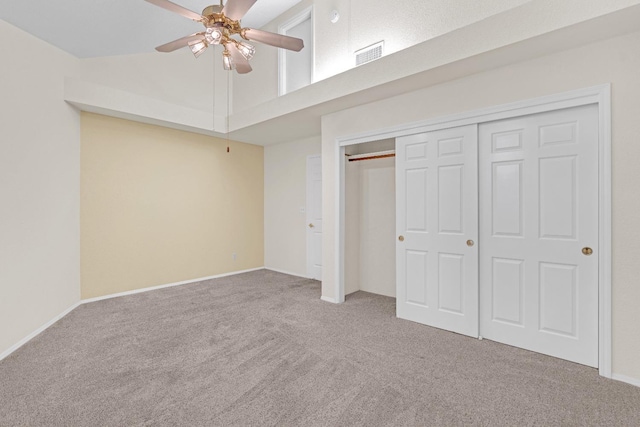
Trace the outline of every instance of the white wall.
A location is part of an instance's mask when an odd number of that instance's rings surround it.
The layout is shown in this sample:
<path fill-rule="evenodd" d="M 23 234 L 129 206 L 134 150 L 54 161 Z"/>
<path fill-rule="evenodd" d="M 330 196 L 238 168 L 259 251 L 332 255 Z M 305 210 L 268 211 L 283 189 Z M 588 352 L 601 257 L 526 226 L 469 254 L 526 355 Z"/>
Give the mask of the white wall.
<path fill-rule="evenodd" d="M 390 54 L 523 4 L 531 0 L 445 0 L 408 0 L 399 5 L 382 0 L 304 0 L 297 5 L 265 26 L 265 30 L 277 32 L 280 25 L 310 6 L 314 7 L 313 20 L 314 31 L 315 81 L 322 80 L 355 67 L 354 52 L 381 40 L 385 40 L 384 55 Z M 277 49 L 257 43 L 257 54 L 252 60 L 253 72 L 247 75 L 234 75 L 234 80 L 238 82 L 233 89 L 236 102 L 236 111 L 242 111 L 278 96 Z M 336 24 L 330 22 L 330 12 L 337 9 L 341 17 Z"/>
<path fill-rule="evenodd" d="M 79 113 L 63 101 L 64 76 L 77 66 L 77 59 L 0 20 L 0 56 L 2 60 L 2 77 L 0 81 L 0 349 L 1 354 L 80 300 L 79 262 Z"/>
<path fill-rule="evenodd" d="M 640 65 L 640 31 L 627 35 L 480 73 L 457 80 L 347 110 L 323 117 L 322 126 L 324 224 L 323 255 L 323 296 L 333 299 L 336 273 L 335 257 L 333 252 L 337 219 L 335 215 L 336 138 L 451 114 L 588 87 L 609 82 L 612 84 L 613 186 L 613 373 L 640 381 L 640 330 L 637 326 L 637 311 L 640 304 L 640 288 L 637 283 L 640 274 L 639 251 L 635 238 L 640 232 L 640 223 L 637 216 L 640 204 L 635 186 L 629 184 L 640 180 L 637 164 L 640 152 L 637 136 L 640 132 L 640 81 L 636 75 Z"/>
<path fill-rule="evenodd" d="M 457 29 L 528 2 L 530 0 L 412 0 L 399 3 L 390 3 L 385 0 L 351 0 L 347 2 L 340 2 L 334 6 L 341 13 L 341 19 L 335 25 L 329 22 L 328 13 L 318 14 L 317 20 L 321 33 L 318 33 L 318 44 L 322 43 L 324 35 L 332 31 L 341 24 L 346 27 L 347 36 L 341 42 L 346 44 L 346 51 L 341 51 L 344 56 L 337 56 L 331 44 L 323 46 L 322 54 L 317 56 L 318 72 L 318 79 L 329 77 L 337 73 L 355 66 L 354 52 L 380 41 L 384 41 L 383 55 L 390 54 Z"/>
<path fill-rule="evenodd" d="M 392 297 L 396 295 L 395 258 L 395 162 L 394 157 L 353 162 L 346 162 L 345 181 L 345 296 L 358 290 Z"/>
<path fill-rule="evenodd" d="M 251 73 L 243 77 L 244 86 L 236 88 L 245 92 L 252 105 L 244 106 L 238 101 L 236 112 L 243 112 L 232 117 L 232 129 L 246 128 L 245 137 L 252 129 L 267 128 L 272 136 L 279 129 L 278 136 L 270 138 L 271 142 L 281 142 L 310 136 L 297 128 L 287 126 L 286 121 L 293 115 L 298 123 L 305 120 L 311 128 L 319 116 L 369 102 L 373 102 L 396 94 L 410 92 L 496 67 L 581 46 L 585 44 L 640 30 L 640 0 L 617 0 L 613 2 L 574 0 L 531 0 L 523 4 L 441 35 L 359 67 L 353 68 L 280 97 L 261 96 L 261 91 L 275 93 L 276 79 L 274 69 L 274 79 L 262 80 L 259 74 Z M 335 36 L 341 32 L 337 27 L 329 34 L 322 36 L 323 40 L 334 40 L 329 49 L 338 52 L 345 47 L 345 37 Z M 315 16 L 324 16 L 321 7 L 329 7 L 331 2 L 316 4 Z M 333 65 L 337 60 L 335 56 L 329 58 Z"/>
<path fill-rule="evenodd" d="M 396 209 L 395 188 L 395 158 L 384 158 L 357 162 L 360 166 L 359 177 L 360 196 L 359 203 L 361 207 L 359 223 L 360 239 L 360 255 L 359 266 L 360 290 L 377 294 L 395 297 L 396 293 L 395 244 L 396 225 L 395 218 Z"/>
<path fill-rule="evenodd" d="M 264 247 L 265 267 L 307 277 L 306 256 L 306 212 L 300 212 L 300 208 L 306 208 L 306 162 L 308 156 L 320 154 L 320 137 L 315 137 L 303 140 L 268 146 L 264 148 L 264 226 L 265 236 Z"/>
<path fill-rule="evenodd" d="M 221 64 L 221 50 L 208 49 L 203 55 L 196 59 L 188 48 L 169 53 L 154 53 L 90 58 L 79 61 L 80 67 L 78 77 L 82 80 L 179 105 L 212 113 L 214 101 L 214 78 L 216 77 L 226 83 Z M 225 108 L 227 98 L 218 100 L 219 107 Z M 214 74 L 214 61 L 217 61 L 215 71 L 219 70 L 220 76 Z"/>

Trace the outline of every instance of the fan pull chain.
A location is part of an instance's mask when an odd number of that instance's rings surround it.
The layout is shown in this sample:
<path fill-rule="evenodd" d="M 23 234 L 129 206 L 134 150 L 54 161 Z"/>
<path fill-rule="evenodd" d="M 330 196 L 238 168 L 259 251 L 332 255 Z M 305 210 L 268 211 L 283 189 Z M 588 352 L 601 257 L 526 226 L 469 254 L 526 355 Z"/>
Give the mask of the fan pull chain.
<path fill-rule="evenodd" d="M 226 113 L 227 113 L 226 121 L 227 121 L 226 125 L 227 129 L 226 128 L 227 134 L 226 132 L 227 145 L 226 150 L 228 154 L 230 151 L 229 141 L 230 125 L 230 77 L 231 73 L 227 71 L 227 109 Z"/>

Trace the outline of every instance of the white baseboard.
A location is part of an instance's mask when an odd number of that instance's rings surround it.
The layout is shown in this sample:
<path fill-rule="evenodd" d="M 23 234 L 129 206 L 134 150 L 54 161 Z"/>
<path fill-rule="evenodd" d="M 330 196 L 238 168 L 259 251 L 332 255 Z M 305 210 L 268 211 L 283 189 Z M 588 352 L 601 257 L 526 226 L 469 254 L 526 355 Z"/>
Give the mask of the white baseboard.
<path fill-rule="evenodd" d="M 74 304 L 70 307 L 50 320 L 46 323 L 31 333 L 2 353 L 0 355 L 0 361 L 4 359 L 41 333 L 58 321 L 64 317 L 69 313 L 83 303 L 81 301 Z"/>
<path fill-rule="evenodd" d="M 215 275 L 178 282 L 155 286 L 138 289 L 97 297 L 80 300 L 82 304 L 94 302 L 109 299 L 130 295 L 146 292 L 193 283 L 213 279 L 231 276 L 245 273 L 264 269 L 264 267 L 260 267 L 256 268 Z"/>
<path fill-rule="evenodd" d="M 320 300 L 321 299 L 323 301 L 335 304 L 338 304 L 338 302 L 333 298 L 325 296 L 321 296 Z"/>
<path fill-rule="evenodd" d="M 636 387 L 640 387 L 640 379 L 638 379 L 619 374 L 618 374 L 613 373 L 611 379 L 627 383 L 636 386 Z"/>
<path fill-rule="evenodd" d="M 210 276 L 173 283 L 129 291 L 81 300 L 52 319 L 2 353 L 0 356 L 0 361 L 2 360 L 21 347 L 79 306 L 83 304 L 129 295 L 145 292 L 192 283 L 235 275 L 265 269 L 263 267 L 256 268 Z"/>
<path fill-rule="evenodd" d="M 264 269 L 275 272 L 285 274 L 292 276 L 299 277 L 307 279 L 309 279 L 309 277 L 283 270 L 269 267 L 264 267 Z"/>

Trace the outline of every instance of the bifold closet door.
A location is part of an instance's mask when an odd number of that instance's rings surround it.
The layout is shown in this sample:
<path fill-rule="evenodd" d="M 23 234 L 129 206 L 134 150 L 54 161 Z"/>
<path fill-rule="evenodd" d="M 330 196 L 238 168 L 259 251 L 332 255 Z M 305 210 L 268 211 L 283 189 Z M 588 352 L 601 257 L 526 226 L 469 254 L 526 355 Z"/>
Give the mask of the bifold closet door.
<path fill-rule="evenodd" d="M 489 339 L 591 366 L 598 367 L 598 108 L 592 105 L 482 124 L 479 128 L 480 230 L 480 335 Z"/>
<path fill-rule="evenodd" d="M 471 336 L 478 337 L 478 247 L 475 243 L 478 231 L 477 125 L 467 126 L 396 138 L 396 202 L 397 206 L 396 225 L 397 234 L 396 249 L 396 300 L 398 317 Z"/>

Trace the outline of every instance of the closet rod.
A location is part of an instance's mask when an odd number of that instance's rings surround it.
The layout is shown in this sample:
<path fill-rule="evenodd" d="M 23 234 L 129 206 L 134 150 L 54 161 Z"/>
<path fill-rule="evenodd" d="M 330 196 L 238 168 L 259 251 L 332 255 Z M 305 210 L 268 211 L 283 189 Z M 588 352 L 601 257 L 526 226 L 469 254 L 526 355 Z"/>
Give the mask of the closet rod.
<path fill-rule="evenodd" d="M 352 159 L 348 159 L 349 162 L 358 161 L 368 160 L 384 158 L 393 157 L 395 157 L 395 154 L 387 154 L 383 155 L 379 155 L 364 157 Z"/>
<path fill-rule="evenodd" d="M 353 157 L 348 159 L 349 162 L 356 161 L 368 160 L 384 158 L 395 157 L 395 152 L 392 150 L 388 151 L 384 151 L 375 153 L 370 153 L 355 155 L 345 155 L 348 157 Z"/>

